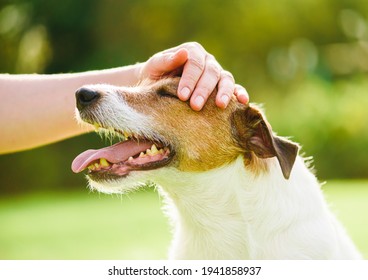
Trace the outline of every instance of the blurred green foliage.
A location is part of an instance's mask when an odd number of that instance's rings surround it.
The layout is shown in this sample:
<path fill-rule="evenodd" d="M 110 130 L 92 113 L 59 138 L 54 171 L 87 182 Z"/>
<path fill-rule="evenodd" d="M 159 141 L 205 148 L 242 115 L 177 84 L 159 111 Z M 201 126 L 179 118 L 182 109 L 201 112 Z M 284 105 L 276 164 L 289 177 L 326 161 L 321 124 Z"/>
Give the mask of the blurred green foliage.
<path fill-rule="evenodd" d="M 276 1 L 254 0 L 204 0 L 200 1 L 188 0 L 165 1 L 151 0 L 132 1 L 98 0 L 65 0 L 61 2 L 53 0 L 2 0 L 0 4 L 0 73 L 49 73 L 72 72 L 115 67 L 144 61 L 154 53 L 187 41 L 199 41 L 227 69 L 233 73 L 237 81 L 247 87 L 253 102 L 264 103 L 271 124 L 280 135 L 292 135 L 294 140 L 301 143 L 307 156 L 314 156 L 318 176 L 322 179 L 364 177 L 368 176 L 368 111 L 368 5 L 366 0 L 282 0 Z M 73 157 L 84 149 L 104 145 L 96 136 L 87 135 L 35 150 L 0 157 L 0 189 L 5 192 L 32 190 L 45 186 L 61 185 L 72 188 L 83 184 L 82 176 L 72 174 L 69 167 Z"/>

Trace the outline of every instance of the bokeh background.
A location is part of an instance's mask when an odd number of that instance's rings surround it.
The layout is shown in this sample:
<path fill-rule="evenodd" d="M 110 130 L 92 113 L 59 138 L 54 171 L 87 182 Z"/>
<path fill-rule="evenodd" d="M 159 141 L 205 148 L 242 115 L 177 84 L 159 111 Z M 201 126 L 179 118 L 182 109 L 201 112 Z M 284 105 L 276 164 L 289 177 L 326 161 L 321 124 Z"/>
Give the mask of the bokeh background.
<path fill-rule="evenodd" d="M 367 0 L 281 0 L 277 1 L 257 0 L 203 0 L 199 1 L 189 0 L 164 1 L 160 0 L 78 0 L 11 0 L 0 0 L 0 73 L 66 73 L 108 68 L 145 61 L 154 53 L 188 41 L 197 41 L 213 54 L 224 68 L 232 72 L 237 82 L 245 86 L 250 94 L 252 102 L 263 103 L 269 120 L 279 135 L 291 136 L 294 141 L 301 143 L 306 156 L 313 156 L 316 173 L 321 182 L 327 181 L 323 188 L 329 202 L 363 253 L 368 257 L 368 14 Z M 136 259 L 165 258 L 170 239 L 169 226 L 160 211 L 161 201 L 157 194 L 149 190 L 123 197 L 101 195 L 88 192 L 83 176 L 71 173 L 70 164 L 76 155 L 87 148 L 103 147 L 104 143 L 97 135 L 90 134 L 29 151 L 0 156 L 0 259 L 101 259 L 124 258 Z"/>

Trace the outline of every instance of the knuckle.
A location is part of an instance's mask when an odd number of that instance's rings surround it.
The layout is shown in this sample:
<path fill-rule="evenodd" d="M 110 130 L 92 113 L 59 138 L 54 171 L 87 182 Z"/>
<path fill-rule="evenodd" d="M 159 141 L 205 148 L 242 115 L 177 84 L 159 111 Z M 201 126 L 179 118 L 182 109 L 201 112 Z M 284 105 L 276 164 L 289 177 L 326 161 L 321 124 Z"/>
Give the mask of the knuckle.
<path fill-rule="evenodd" d="M 221 78 L 228 79 L 230 79 L 234 84 L 235 82 L 234 76 L 228 71 L 224 70 L 223 70 L 222 70 L 221 74 Z"/>
<path fill-rule="evenodd" d="M 188 59 L 188 63 L 195 67 L 196 68 L 200 69 L 202 71 L 204 68 L 204 62 L 198 58 L 192 58 L 194 57 Z"/>
<path fill-rule="evenodd" d="M 236 84 L 235 85 L 235 89 L 239 91 L 245 91 L 245 89 L 242 85 Z"/>
<path fill-rule="evenodd" d="M 239 85 L 236 85 L 235 87 L 235 91 L 237 94 L 238 95 L 243 95 L 248 96 L 248 94 L 246 90 L 243 86 Z"/>
<path fill-rule="evenodd" d="M 206 67 L 211 74 L 216 74 L 217 77 L 220 78 L 222 69 L 221 68 L 217 62 L 213 61 L 209 61 L 206 63 Z"/>
<path fill-rule="evenodd" d="M 193 41 L 191 42 L 189 42 L 188 45 L 190 48 L 194 48 L 203 50 L 204 49 L 202 45 L 200 43 Z"/>
<path fill-rule="evenodd" d="M 214 57 L 215 56 L 209 53 L 207 53 L 206 56 L 207 56 L 207 60 L 212 61 L 213 61 L 213 62 L 218 64 L 216 58 Z"/>

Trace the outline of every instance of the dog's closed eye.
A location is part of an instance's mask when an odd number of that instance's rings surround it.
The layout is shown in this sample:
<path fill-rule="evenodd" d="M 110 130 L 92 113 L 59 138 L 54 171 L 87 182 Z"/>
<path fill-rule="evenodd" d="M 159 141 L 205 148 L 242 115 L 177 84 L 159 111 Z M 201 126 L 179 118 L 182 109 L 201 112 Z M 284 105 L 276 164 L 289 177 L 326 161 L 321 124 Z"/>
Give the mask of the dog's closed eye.
<path fill-rule="evenodd" d="M 169 83 L 162 84 L 155 89 L 156 94 L 160 96 L 161 97 L 166 97 L 179 99 L 177 95 L 178 86 L 179 78 L 175 78 Z"/>
<path fill-rule="evenodd" d="M 178 97 L 175 92 L 173 92 L 167 88 L 166 87 L 162 87 L 160 88 L 155 92 L 161 97 L 177 98 L 178 100 Z"/>

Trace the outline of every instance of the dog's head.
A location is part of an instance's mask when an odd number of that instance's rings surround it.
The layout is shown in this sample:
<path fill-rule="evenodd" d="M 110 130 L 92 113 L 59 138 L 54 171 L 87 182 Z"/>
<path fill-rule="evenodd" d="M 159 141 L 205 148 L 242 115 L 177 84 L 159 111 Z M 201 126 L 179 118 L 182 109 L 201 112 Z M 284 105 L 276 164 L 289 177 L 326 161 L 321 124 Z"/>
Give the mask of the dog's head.
<path fill-rule="evenodd" d="M 215 106 L 215 91 L 201 112 L 194 112 L 186 102 L 180 101 L 176 95 L 179 78 L 168 78 L 157 81 L 146 81 L 135 87 L 118 87 L 106 85 L 92 85 L 81 88 L 76 92 L 77 106 L 77 115 L 80 120 L 94 125 L 97 129 L 118 135 L 123 141 L 100 150 L 88 150 L 77 157 L 72 164 L 73 171 L 78 173 L 88 168 L 88 175 L 92 187 L 107 192 L 123 191 L 141 182 L 154 179 L 155 173 L 165 168 L 173 168 L 183 172 L 201 172 L 216 168 L 232 162 L 242 154 L 246 166 L 255 173 L 262 172 L 267 169 L 267 164 L 259 159 L 277 157 L 284 177 L 288 179 L 297 154 L 298 149 L 297 145 L 283 138 L 276 136 L 260 111 L 256 107 L 241 105 L 233 98 L 225 111 Z"/>

